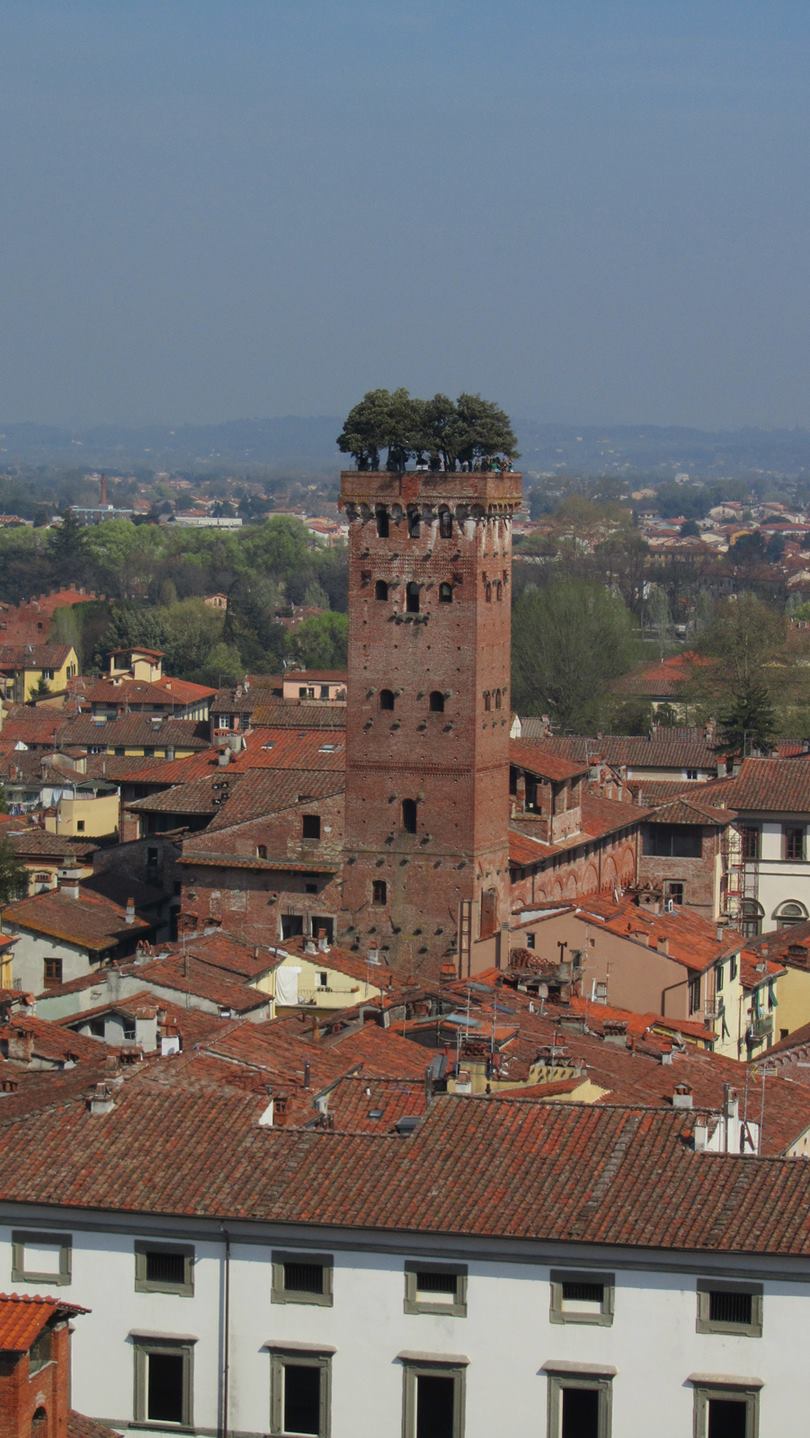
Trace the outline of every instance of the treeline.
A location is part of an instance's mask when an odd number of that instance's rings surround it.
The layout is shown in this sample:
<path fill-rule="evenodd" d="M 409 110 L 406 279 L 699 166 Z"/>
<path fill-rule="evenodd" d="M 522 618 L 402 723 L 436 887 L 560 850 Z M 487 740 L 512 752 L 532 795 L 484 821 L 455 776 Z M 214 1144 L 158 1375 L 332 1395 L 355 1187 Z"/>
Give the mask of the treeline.
<path fill-rule="evenodd" d="M 463 393 L 455 401 L 440 392 L 427 400 L 411 396 L 407 389 L 399 388 L 393 392 L 385 389 L 370 390 L 347 416 L 337 442 L 338 448 L 353 457 L 359 470 L 372 471 L 381 469 L 383 450 L 386 455 L 384 468 L 393 471 L 403 470 L 411 460 L 436 470 L 452 470 L 487 465 L 495 456 L 510 460 L 517 456 L 517 442 L 507 414 L 496 404 L 477 395 Z"/>
<path fill-rule="evenodd" d="M 0 531 L 0 599 L 11 603 L 70 584 L 80 584 L 108 597 L 104 604 L 81 605 L 56 616 L 53 638 L 76 643 L 84 670 L 98 666 L 105 649 L 138 642 L 167 650 L 166 672 L 205 683 L 234 683 L 247 672 L 276 672 L 284 660 L 312 668 L 336 668 L 345 664 L 347 581 L 345 553 L 315 547 L 302 522 L 283 516 L 233 532 L 200 531 L 114 520 L 83 529 L 68 515 L 59 529 L 18 528 Z M 227 596 L 227 610 L 211 608 L 203 600 L 218 593 Z M 302 608 L 319 611 L 290 627 L 283 622 Z"/>

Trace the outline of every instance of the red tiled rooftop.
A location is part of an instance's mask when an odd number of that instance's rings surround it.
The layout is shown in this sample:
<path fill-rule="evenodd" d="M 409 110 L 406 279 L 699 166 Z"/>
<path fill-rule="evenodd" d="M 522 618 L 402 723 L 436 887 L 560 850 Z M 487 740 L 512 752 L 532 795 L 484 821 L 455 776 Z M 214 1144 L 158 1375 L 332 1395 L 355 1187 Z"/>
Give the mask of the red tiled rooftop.
<path fill-rule="evenodd" d="M 132 923 L 127 923 L 125 908 L 98 894 L 81 888 L 79 898 L 72 898 L 63 890 L 51 890 L 26 897 L 3 907 L 1 917 L 5 925 L 45 934 L 89 950 L 100 953 L 116 948 L 123 939 L 136 933 L 149 931 L 150 925 L 136 915 Z"/>
<path fill-rule="evenodd" d="M 22 1353 L 29 1349 L 47 1323 L 55 1317 L 67 1318 L 90 1310 L 46 1296 L 30 1296 L 0 1294 L 0 1351 Z"/>
<path fill-rule="evenodd" d="M 571 761 L 545 748 L 541 742 L 532 740 L 514 739 L 510 743 L 510 762 L 517 767 L 553 781 L 561 781 L 579 777 L 587 772 L 589 766 L 585 763 Z"/>

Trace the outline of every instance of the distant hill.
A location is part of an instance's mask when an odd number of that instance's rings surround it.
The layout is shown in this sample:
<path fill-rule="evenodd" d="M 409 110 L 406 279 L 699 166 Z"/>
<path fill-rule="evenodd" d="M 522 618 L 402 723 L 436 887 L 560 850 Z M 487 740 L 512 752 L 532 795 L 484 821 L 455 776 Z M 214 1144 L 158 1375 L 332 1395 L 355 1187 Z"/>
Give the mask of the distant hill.
<path fill-rule="evenodd" d="M 108 425 L 75 430 L 32 423 L 10 423 L 0 427 L 0 463 L 67 464 L 87 466 L 217 470 L 227 466 L 242 470 L 257 466 L 277 469 L 336 472 L 343 460 L 334 443 L 343 421 L 338 416 L 286 417 L 194 425 L 127 427 Z M 652 477 L 669 478 L 681 469 L 696 477 L 767 473 L 789 476 L 810 475 L 810 431 L 750 429 L 713 432 L 680 427 L 555 425 L 517 419 L 515 425 L 521 452 L 521 468 L 527 471 L 585 473 L 647 473 Z"/>

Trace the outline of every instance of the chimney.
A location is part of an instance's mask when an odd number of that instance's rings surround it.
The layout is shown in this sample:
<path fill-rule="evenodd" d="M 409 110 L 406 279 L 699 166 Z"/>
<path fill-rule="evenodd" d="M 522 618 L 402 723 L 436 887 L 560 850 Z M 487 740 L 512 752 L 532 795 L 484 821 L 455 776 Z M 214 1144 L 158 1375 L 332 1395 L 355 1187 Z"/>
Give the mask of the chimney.
<path fill-rule="evenodd" d="M 311 1065 L 309 1060 L 305 1060 L 303 1072 L 303 1083 L 304 1089 L 310 1089 L 311 1073 Z"/>
<path fill-rule="evenodd" d="M 288 1095 L 285 1093 L 276 1093 L 274 1100 L 274 1122 L 276 1127 L 282 1127 L 286 1125 L 288 1116 Z"/>
<path fill-rule="evenodd" d="M 669 940 L 667 936 L 662 935 L 658 937 L 657 945 L 659 953 L 669 956 Z"/>
<path fill-rule="evenodd" d="M 737 1119 L 739 1111 L 739 1104 L 738 1093 L 735 1087 L 728 1083 L 723 1084 L 723 1112 L 726 1119 Z"/>
<path fill-rule="evenodd" d="M 94 1116 L 100 1116 L 109 1113 L 115 1107 L 115 1103 L 112 1086 L 108 1082 L 98 1081 L 87 1095 L 87 1108 L 89 1113 Z"/>
<path fill-rule="evenodd" d="M 69 868 L 61 871 L 58 877 L 58 884 L 59 890 L 71 899 L 78 900 L 80 896 L 80 883 L 79 872 L 77 869 Z"/>
<path fill-rule="evenodd" d="M 679 1082 L 674 1087 L 672 1098 L 672 1104 L 673 1108 L 684 1109 L 691 1109 L 693 1106 L 693 1096 L 691 1086 L 685 1082 Z"/>
<path fill-rule="evenodd" d="M 718 943 L 722 943 L 724 939 L 725 930 L 723 925 L 719 922 L 716 926 L 716 939 Z"/>
<path fill-rule="evenodd" d="M 168 745 L 166 751 L 166 758 L 167 762 L 171 762 L 175 760 L 176 754 L 175 746 L 171 745 Z"/>
<path fill-rule="evenodd" d="M 129 897 L 126 902 L 125 915 L 125 921 L 127 925 L 132 925 L 135 921 L 136 914 L 135 909 L 135 903 L 133 898 Z"/>
<path fill-rule="evenodd" d="M 317 1016 L 314 1012 L 311 1021 L 311 1041 L 314 1043 L 319 1043 L 321 1038 L 321 1031 Z"/>
<path fill-rule="evenodd" d="M 693 1129 L 693 1146 L 695 1152 L 706 1152 L 708 1145 L 708 1124 L 704 1116 L 696 1120 Z"/>
<path fill-rule="evenodd" d="M 34 1042 L 33 1032 L 22 1025 L 11 1025 L 8 1029 L 6 1044 L 7 1057 L 9 1061 L 27 1065 L 31 1063 L 33 1058 Z"/>

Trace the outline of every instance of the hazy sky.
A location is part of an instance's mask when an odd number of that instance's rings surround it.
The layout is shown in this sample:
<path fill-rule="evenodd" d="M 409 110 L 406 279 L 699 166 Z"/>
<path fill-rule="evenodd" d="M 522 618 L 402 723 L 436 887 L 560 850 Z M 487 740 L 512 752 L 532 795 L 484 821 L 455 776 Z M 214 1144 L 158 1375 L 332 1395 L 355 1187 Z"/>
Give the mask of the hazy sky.
<path fill-rule="evenodd" d="M 810 425 L 810 4 L 800 0 L 5 0 L 0 19 L 0 420 L 149 422 L 342 412 L 370 386 L 405 384 L 414 392 L 478 390 L 521 416 L 570 422 Z"/>

